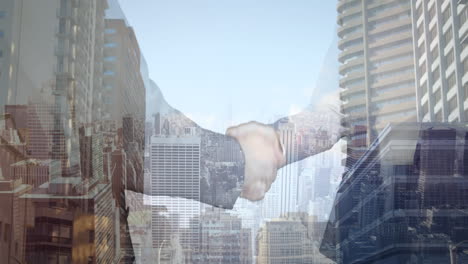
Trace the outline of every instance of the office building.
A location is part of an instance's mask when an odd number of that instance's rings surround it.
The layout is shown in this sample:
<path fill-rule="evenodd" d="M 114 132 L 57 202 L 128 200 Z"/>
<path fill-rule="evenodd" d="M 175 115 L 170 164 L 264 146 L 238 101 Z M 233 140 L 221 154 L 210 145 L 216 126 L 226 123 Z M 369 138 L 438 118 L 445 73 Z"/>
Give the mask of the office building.
<path fill-rule="evenodd" d="M 145 88 L 142 76 L 140 71 L 141 55 L 138 43 L 133 29 L 127 25 L 125 19 L 105 19 L 105 26 L 104 61 L 103 67 L 104 71 L 104 87 L 106 92 L 106 96 L 103 100 L 107 113 L 106 119 L 113 120 L 116 124 L 117 129 L 123 127 L 123 117 L 133 117 L 136 126 L 142 126 L 138 128 L 144 129 L 145 111 Z M 143 137 L 144 130 L 140 131 L 132 131 L 139 143 L 143 143 Z"/>
<path fill-rule="evenodd" d="M 467 130 L 463 125 L 437 123 L 400 123 L 396 125 L 388 125 L 352 169 L 346 172 L 339 188 L 333 214 L 322 241 L 322 252 L 339 263 L 450 263 L 449 255 L 449 246 L 465 240 L 468 234 L 468 212 L 466 203 L 468 184 L 467 150 L 466 146 Z M 463 242 L 453 253 L 461 259 L 468 260 L 462 251 L 467 249 Z"/>
<path fill-rule="evenodd" d="M 45 183 L 50 181 L 50 160 L 46 160 L 26 159 L 28 160 L 23 160 L 10 165 L 11 174 L 13 179 L 20 179 L 22 183 L 30 185 L 34 188 L 36 188 Z"/>
<path fill-rule="evenodd" d="M 272 183 L 270 190 L 266 193 L 261 207 L 262 217 L 270 219 L 276 218 L 287 215 L 288 213 L 297 212 L 299 208 L 299 164 L 295 162 L 298 158 L 298 137 L 295 124 L 292 122 L 279 122 L 277 125 L 279 136 L 285 148 L 286 157 L 287 163 L 292 163 L 278 170 L 276 181 Z"/>
<path fill-rule="evenodd" d="M 114 263 L 120 260 L 117 243 L 119 231 L 118 217 L 116 217 L 115 203 L 113 202 L 110 184 L 98 184 L 89 189 L 86 195 L 81 195 L 67 191 L 67 195 L 63 195 L 67 189 L 79 189 L 82 184 L 79 179 L 72 177 L 67 178 L 55 178 L 48 183 L 21 197 L 24 202 L 28 203 L 28 207 L 24 207 L 33 219 L 28 226 L 26 236 L 26 262 L 83 263 Z"/>
<path fill-rule="evenodd" d="M 141 53 L 133 29 L 127 25 L 125 19 L 105 19 L 103 77 L 103 86 L 106 96 L 103 100 L 104 115 L 103 120 L 108 120 L 113 128 L 122 131 L 122 148 L 126 153 L 128 173 L 127 171 L 128 189 L 139 192 L 143 192 L 144 175 L 143 166 L 145 139 L 145 94 L 145 88 L 142 75 L 140 71 L 141 63 Z"/>
<path fill-rule="evenodd" d="M 199 252 L 192 258 L 194 263 L 232 263 L 243 264 L 252 263 L 252 252 L 251 229 L 243 228 L 241 219 L 226 212 L 221 209 L 215 208 L 206 208 L 199 218 L 200 246 Z"/>
<path fill-rule="evenodd" d="M 1 253 L 3 263 L 25 263 L 26 243 L 25 226 L 29 225 L 32 219 L 27 210 L 25 210 L 27 206 L 27 201 L 19 197 L 31 191 L 32 187 L 26 184 L 22 184 L 20 180 L 8 180 L 0 176 L 0 211 L 2 212 L 0 216 L 0 255 Z"/>
<path fill-rule="evenodd" d="M 468 75 L 465 77 L 468 67 L 468 51 L 466 47 L 468 43 L 468 8 L 466 2 L 453 0 L 435 1 L 416 1 L 411 1 L 414 39 L 414 58 L 416 77 L 418 121 L 427 122 L 467 122 L 468 106 L 466 101 L 468 94 Z"/>
<path fill-rule="evenodd" d="M 189 219 L 200 215 L 200 206 L 193 201 L 200 201 L 200 138 L 196 136 L 178 137 L 174 136 L 167 137 L 152 137 L 150 148 L 151 170 L 151 196 L 157 196 L 158 203 L 165 206 L 169 209 L 169 213 L 179 215 L 171 221 L 173 230 L 180 232 L 181 243 L 184 250 L 189 252 L 197 250 L 199 238 L 198 225 L 195 220 L 193 224 L 194 228 L 189 228 Z M 162 234 L 167 232 L 167 228 L 158 221 L 159 212 L 156 210 L 152 210 L 152 221 L 153 243 L 153 247 L 159 247 L 158 237 Z"/>
<path fill-rule="evenodd" d="M 323 223 L 316 223 L 315 218 L 302 213 L 292 213 L 287 216 L 270 220 L 266 222 L 260 229 L 256 238 L 257 250 L 257 264 L 282 263 L 286 264 L 299 263 L 304 264 L 308 263 L 331 264 L 335 262 L 320 254 L 316 245 L 321 237 L 319 233 Z"/>

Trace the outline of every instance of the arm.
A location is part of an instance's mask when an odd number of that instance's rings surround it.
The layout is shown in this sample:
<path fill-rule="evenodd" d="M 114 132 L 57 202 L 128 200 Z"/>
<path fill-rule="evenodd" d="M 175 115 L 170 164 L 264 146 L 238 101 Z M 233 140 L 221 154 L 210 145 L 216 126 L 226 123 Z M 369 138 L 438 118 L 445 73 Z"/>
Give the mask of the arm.
<path fill-rule="evenodd" d="M 340 136 L 340 115 L 329 107 L 318 106 L 318 112 L 307 109 L 297 115 L 281 119 L 271 125 L 264 125 L 257 122 L 251 122 L 227 129 L 226 136 L 202 128 L 178 111 L 173 109 L 166 104 L 167 112 L 176 128 L 181 130 L 185 127 L 195 127 L 201 140 L 200 151 L 200 202 L 223 208 L 232 208 L 239 195 L 253 201 L 262 199 L 276 177 L 277 170 L 286 165 L 331 148 Z M 220 159 L 218 153 L 234 153 L 230 160 Z M 297 141 L 296 136 L 298 131 L 304 140 Z M 170 195 L 192 199 L 177 194 Z"/>
<path fill-rule="evenodd" d="M 277 170 L 285 165 L 290 164 L 329 149 L 343 136 L 345 131 L 340 114 L 337 108 L 329 104 L 320 104 L 314 110 L 310 107 L 298 114 L 288 117 L 282 118 L 273 124 L 266 125 L 255 122 L 251 122 L 232 127 L 228 129 L 227 134 L 236 138 L 239 142 L 245 154 L 245 180 L 242 192 L 242 196 L 250 200 L 258 200 L 262 199 L 276 178 Z"/>
<path fill-rule="evenodd" d="M 147 194 L 158 196 L 172 196 L 196 200 L 213 206 L 232 209 L 235 202 L 240 194 L 243 183 L 244 163 L 244 157 L 239 144 L 236 140 L 229 136 L 221 134 L 202 128 L 179 111 L 174 109 L 168 105 L 159 104 L 163 106 L 158 106 L 158 112 L 161 118 L 161 130 L 158 136 L 152 139 L 161 142 L 170 141 L 177 142 L 178 138 L 191 137 L 200 142 L 200 176 L 199 180 L 200 192 L 196 194 L 183 192 L 177 193 L 173 191 L 161 189 L 157 190 L 152 190 Z M 187 179 L 188 184 L 195 184 L 189 175 Z"/>
<path fill-rule="evenodd" d="M 293 163 L 322 152 L 329 150 L 344 134 L 345 130 L 343 127 L 341 116 L 338 111 L 330 107 L 325 107 L 315 110 L 307 108 L 300 113 L 289 117 L 285 117 L 280 119 L 271 125 L 277 133 L 283 149 L 286 160 L 285 165 Z"/>

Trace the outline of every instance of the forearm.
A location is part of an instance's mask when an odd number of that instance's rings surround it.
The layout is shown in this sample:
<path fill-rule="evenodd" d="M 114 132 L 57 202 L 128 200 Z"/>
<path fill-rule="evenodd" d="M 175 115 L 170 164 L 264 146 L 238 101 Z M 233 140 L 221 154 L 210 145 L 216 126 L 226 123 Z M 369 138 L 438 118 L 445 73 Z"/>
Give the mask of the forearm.
<path fill-rule="evenodd" d="M 307 109 L 298 114 L 288 117 L 282 118 L 272 124 L 273 128 L 277 131 L 279 139 L 282 144 L 283 151 L 286 159 L 286 165 L 306 158 L 325 151 L 331 148 L 341 137 L 343 133 L 340 114 L 330 108 L 323 108 L 318 111 Z"/>
<path fill-rule="evenodd" d="M 238 142 L 232 137 L 210 131 L 203 129 L 200 134 L 201 136 L 200 173 L 200 202 L 214 206 L 228 209 L 232 209 L 241 192 L 244 179 L 244 155 Z"/>
<path fill-rule="evenodd" d="M 199 180 L 195 180 L 194 175 L 190 175 L 183 179 L 174 180 L 174 184 L 178 181 L 183 180 L 185 185 L 192 185 L 193 191 L 188 193 L 184 191 L 180 192 L 168 189 L 163 186 L 157 187 L 149 193 L 154 196 L 172 196 L 189 199 L 196 200 L 213 206 L 225 208 L 232 208 L 240 193 L 243 182 L 244 160 L 243 154 L 238 142 L 231 137 L 202 128 L 190 119 L 177 110 L 171 109 L 171 112 L 165 115 L 160 135 L 152 139 L 152 146 L 156 141 L 162 144 L 177 144 L 182 141 L 191 139 L 199 145 L 199 163 L 195 166 L 200 169 L 196 171 Z M 156 163 L 152 163 L 151 168 L 152 179 L 158 183 L 158 179 L 157 175 L 160 168 Z M 163 152 L 160 159 L 169 160 L 173 164 L 177 164 L 183 157 L 165 156 Z M 185 164 L 180 164 L 182 170 L 186 171 Z M 162 175 L 168 172 L 161 170 Z M 178 167 L 169 170 L 178 170 Z"/>

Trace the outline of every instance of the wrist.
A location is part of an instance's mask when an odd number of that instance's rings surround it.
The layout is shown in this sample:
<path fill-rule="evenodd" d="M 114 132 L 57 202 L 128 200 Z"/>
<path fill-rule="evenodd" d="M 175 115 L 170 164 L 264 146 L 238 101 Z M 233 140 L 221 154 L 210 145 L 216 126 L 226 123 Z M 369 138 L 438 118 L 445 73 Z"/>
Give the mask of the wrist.
<path fill-rule="evenodd" d="M 243 152 L 245 161 L 244 172 L 244 184 L 242 190 L 241 196 L 252 201 L 256 201 L 262 199 L 275 179 L 277 174 L 277 170 L 285 164 L 285 158 L 283 152 L 279 135 L 273 127 L 256 122 L 250 122 L 229 128 L 226 133 L 227 135 L 235 138 L 239 144 Z"/>

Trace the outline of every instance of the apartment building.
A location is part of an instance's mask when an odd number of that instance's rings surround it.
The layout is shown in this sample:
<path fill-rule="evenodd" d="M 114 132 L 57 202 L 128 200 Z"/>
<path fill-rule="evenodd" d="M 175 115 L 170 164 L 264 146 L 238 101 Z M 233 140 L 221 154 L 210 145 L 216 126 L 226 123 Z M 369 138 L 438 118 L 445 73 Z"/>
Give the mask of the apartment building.
<path fill-rule="evenodd" d="M 341 64 L 339 71 L 341 77 L 339 83 L 341 89 L 340 94 L 342 102 L 342 112 L 345 116 L 345 123 L 354 130 L 348 145 L 347 167 L 351 166 L 361 155 L 382 129 L 390 122 L 416 121 L 415 75 L 414 75 L 411 3 L 407 0 L 340 0 L 337 5 L 338 17 L 338 33 L 339 39 L 338 46 L 341 51 L 338 59 Z"/>

